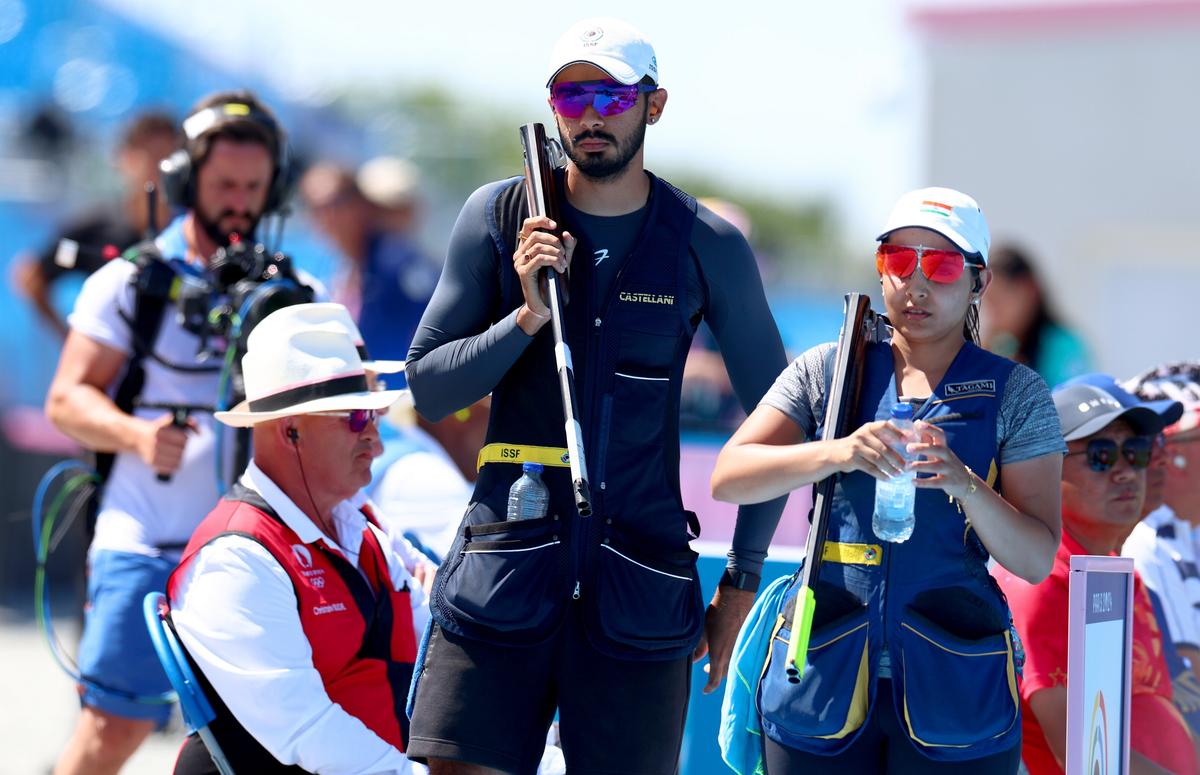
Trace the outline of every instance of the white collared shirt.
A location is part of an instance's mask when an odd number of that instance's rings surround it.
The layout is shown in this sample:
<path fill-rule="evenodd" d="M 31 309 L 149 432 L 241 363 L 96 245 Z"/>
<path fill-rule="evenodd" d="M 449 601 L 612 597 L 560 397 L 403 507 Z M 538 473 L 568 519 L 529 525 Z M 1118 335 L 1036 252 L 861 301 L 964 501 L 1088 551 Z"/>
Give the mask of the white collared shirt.
<path fill-rule="evenodd" d="M 1200 649 L 1200 563 L 1198 559 L 1197 540 L 1200 536 L 1188 521 L 1177 516 L 1170 507 L 1164 504 L 1146 516 L 1134 529 L 1123 546 L 1122 555 L 1134 558 L 1136 568 L 1145 585 L 1157 594 L 1163 607 L 1168 634 L 1177 646 Z"/>
<path fill-rule="evenodd" d="M 300 623 L 295 592 L 289 574 L 260 543 L 242 536 L 226 535 L 216 539 L 195 554 L 171 601 L 173 622 L 186 648 L 237 720 L 263 747 L 282 763 L 324 775 L 360 773 L 393 773 L 400 775 L 425 771 L 331 700 L 313 663 L 311 646 Z M 321 540 L 357 567 L 363 529 L 369 525 L 359 508 L 367 501 L 363 494 L 338 504 L 331 513 L 339 540 L 332 542 L 255 464 L 251 461 L 240 484 L 258 493 L 305 544 Z M 428 599 L 409 573 L 422 556 L 403 538 L 371 525 L 386 556 L 391 579 L 396 590 L 409 581 L 415 631 L 419 639 L 429 618 Z"/>

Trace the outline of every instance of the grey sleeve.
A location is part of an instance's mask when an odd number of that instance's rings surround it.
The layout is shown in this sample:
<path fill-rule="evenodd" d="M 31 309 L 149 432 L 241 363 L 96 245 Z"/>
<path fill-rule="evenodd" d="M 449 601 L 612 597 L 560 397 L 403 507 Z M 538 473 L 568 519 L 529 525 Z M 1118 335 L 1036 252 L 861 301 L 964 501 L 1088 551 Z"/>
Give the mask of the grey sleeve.
<path fill-rule="evenodd" d="M 801 430 L 806 441 L 814 438 L 818 427 L 823 420 L 825 408 L 825 364 L 828 353 L 837 346 L 831 342 L 812 347 L 794 360 L 779 375 L 760 403 L 776 408 L 794 421 Z"/>
<path fill-rule="evenodd" d="M 704 317 L 720 349 L 736 395 L 747 413 L 755 407 L 787 362 L 780 334 L 767 302 L 755 259 L 744 237 L 736 228 L 700 205 L 691 241 L 707 300 L 704 311 Z M 768 502 L 739 507 L 728 563 L 729 568 L 761 575 L 763 563 L 786 501 L 786 496 Z"/>
<path fill-rule="evenodd" d="M 415 333 L 407 358 L 406 377 L 416 408 L 423 416 L 436 421 L 482 398 L 492 390 L 533 339 L 516 326 L 516 311 L 493 323 L 493 318 L 501 303 L 498 256 L 487 225 L 486 209 L 490 196 L 503 182 L 480 187 L 466 202 L 452 230 L 446 261 L 437 285 Z"/>
<path fill-rule="evenodd" d="M 1066 453 L 1067 447 L 1062 435 L 1058 416 L 1048 388 L 1043 378 L 1027 366 L 1019 364 L 1013 369 L 1006 385 L 997 418 L 997 438 L 1000 465 L 1018 462 L 1053 453 Z"/>

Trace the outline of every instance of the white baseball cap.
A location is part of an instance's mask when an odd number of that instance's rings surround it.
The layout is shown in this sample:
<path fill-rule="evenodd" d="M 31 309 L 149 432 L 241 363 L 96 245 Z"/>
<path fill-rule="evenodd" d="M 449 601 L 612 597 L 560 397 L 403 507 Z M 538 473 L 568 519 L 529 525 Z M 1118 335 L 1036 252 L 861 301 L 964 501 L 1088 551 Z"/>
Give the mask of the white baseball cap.
<path fill-rule="evenodd" d="M 626 85 L 633 85 L 648 75 L 656 85 L 660 82 L 654 48 L 641 32 L 624 21 L 609 17 L 592 17 L 573 24 L 559 39 L 552 50 L 547 88 L 564 68 L 577 63 L 591 64 L 603 70 L 615 80 Z"/>
<path fill-rule="evenodd" d="M 917 227 L 929 229 L 944 236 L 965 252 L 979 254 L 986 266 L 990 244 L 990 232 L 985 218 L 978 204 L 972 197 L 953 189 L 938 187 L 928 187 L 909 192 L 902 196 L 893 208 L 884 230 L 876 239 L 881 241 L 894 231 L 904 228 Z"/>

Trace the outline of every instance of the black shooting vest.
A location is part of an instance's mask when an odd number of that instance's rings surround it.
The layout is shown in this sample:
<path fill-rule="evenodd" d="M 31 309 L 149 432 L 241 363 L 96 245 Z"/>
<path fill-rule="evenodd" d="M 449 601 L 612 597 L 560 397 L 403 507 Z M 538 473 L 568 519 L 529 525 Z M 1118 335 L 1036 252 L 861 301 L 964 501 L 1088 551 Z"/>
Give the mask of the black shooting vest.
<path fill-rule="evenodd" d="M 606 654 L 629 659 L 675 659 L 692 651 L 703 625 L 703 605 L 690 541 L 698 531 L 695 515 L 683 509 L 679 487 L 679 399 L 684 365 L 696 322 L 688 320 L 685 301 L 691 234 L 696 212 L 695 199 L 653 176 L 645 222 L 606 299 L 593 292 L 591 249 L 577 227 L 563 225 L 580 239 L 570 274 L 564 324 L 572 357 L 594 514 L 584 519 L 576 512 L 564 448 L 565 431 L 551 325 L 545 325 L 495 388 L 485 449 L 496 453 L 483 463 L 463 526 L 433 589 L 433 616 L 447 630 L 489 642 L 530 645 L 550 638 L 575 605 L 580 607 L 590 640 Z M 519 178 L 494 193 L 486 212 L 499 263 L 502 301 L 492 320 L 500 320 L 524 303 L 513 263 L 516 235 L 527 211 Z M 546 518 L 505 522 L 508 495 L 525 459 L 545 460 L 551 458 L 542 476 L 551 496 Z M 541 448 L 542 458 L 533 458 L 529 448 Z"/>

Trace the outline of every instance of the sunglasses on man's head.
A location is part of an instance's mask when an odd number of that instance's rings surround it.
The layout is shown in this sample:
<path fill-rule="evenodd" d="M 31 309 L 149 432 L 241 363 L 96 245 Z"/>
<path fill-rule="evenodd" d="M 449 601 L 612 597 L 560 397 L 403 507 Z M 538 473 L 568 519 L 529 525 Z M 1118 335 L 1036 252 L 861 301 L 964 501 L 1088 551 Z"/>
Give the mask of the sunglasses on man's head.
<path fill-rule="evenodd" d="M 658 87 L 654 85 L 637 83 L 628 85 L 609 79 L 604 80 L 554 83 L 550 88 L 550 101 L 555 111 L 565 118 L 575 119 L 581 117 L 589 106 L 593 107 L 600 116 L 609 117 L 621 114 L 633 107 L 641 93 L 655 91 Z"/>
<path fill-rule="evenodd" d="M 317 412 L 311 413 L 318 416 L 341 417 L 347 418 L 350 431 L 355 434 L 362 433 L 370 423 L 374 422 L 387 411 L 356 409 L 348 411 L 339 411 Z"/>
<path fill-rule="evenodd" d="M 1094 472 L 1107 472 L 1115 466 L 1118 459 L 1118 452 L 1134 470 L 1146 469 L 1150 464 L 1154 440 L 1147 436 L 1135 436 L 1127 439 L 1118 447 L 1116 441 L 1106 438 L 1093 439 L 1088 442 L 1086 449 L 1068 453 L 1067 457 L 1086 453 L 1088 466 Z"/>
<path fill-rule="evenodd" d="M 901 280 L 911 277 L 919 265 L 926 278 L 933 282 L 947 284 L 957 281 L 963 273 L 966 263 L 965 257 L 960 251 L 935 248 L 889 244 L 882 244 L 877 248 L 876 257 L 877 269 L 880 275 L 886 275 Z"/>

